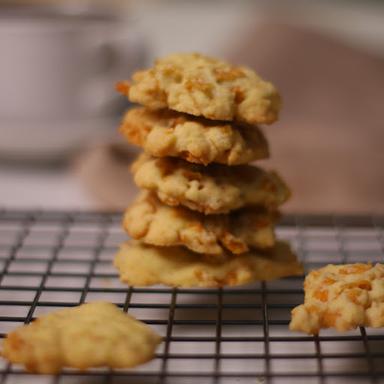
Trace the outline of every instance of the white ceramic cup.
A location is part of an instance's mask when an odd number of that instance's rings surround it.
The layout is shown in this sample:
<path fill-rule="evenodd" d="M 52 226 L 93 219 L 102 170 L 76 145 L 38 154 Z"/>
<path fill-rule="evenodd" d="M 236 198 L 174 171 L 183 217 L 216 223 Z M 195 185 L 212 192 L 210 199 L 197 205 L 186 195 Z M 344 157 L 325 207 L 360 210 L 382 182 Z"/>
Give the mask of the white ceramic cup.
<path fill-rule="evenodd" d="M 113 85 L 117 80 L 127 78 L 132 70 L 143 64 L 145 52 L 141 35 L 127 23 L 110 16 L 89 13 L 76 15 L 63 13 L 59 10 L 35 8 L 31 9 L 13 8 L 0 11 L 0 153 L 45 153 L 67 149 L 90 133 L 93 122 L 95 133 L 101 124 L 106 124 L 114 111 L 116 96 Z"/>

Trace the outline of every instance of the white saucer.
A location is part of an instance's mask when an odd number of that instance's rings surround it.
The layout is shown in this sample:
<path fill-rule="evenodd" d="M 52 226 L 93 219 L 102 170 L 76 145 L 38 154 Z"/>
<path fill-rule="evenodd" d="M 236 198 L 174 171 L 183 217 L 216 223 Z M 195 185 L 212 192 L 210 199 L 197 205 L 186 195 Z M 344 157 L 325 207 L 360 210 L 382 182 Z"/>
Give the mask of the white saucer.
<path fill-rule="evenodd" d="M 86 142 L 95 140 L 100 136 L 116 131 L 118 123 L 118 118 L 110 116 L 106 117 L 101 117 L 61 121 L 57 120 L 31 121 L 0 121 L 0 158 L 11 160 L 23 160 L 40 161 L 57 160 L 66 157 L 76 149 Z"/>

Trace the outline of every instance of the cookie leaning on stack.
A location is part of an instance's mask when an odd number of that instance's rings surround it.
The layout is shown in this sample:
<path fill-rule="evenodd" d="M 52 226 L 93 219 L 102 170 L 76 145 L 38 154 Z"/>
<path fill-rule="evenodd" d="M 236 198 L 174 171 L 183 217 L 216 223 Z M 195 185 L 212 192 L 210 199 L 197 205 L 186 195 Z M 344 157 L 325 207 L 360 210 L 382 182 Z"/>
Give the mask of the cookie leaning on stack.
<path fill-rule="evenodd" d="M 129 142 L 143 148 L 144 152 L 131 167 L 135 183 L 144 190 L 124 215 L 124 229 L 135 240 L 122 244 L 114 262 L 124 282 L 135 285 L 162 284 L 187 287 L 194 286 L 206 287 L 243 284 L 258 280 L 268 280 L 302 273 L 302 268 L 288 245 L 275 239 L 274 226 L 278 216 L 278 207 L 290 197 L 289 189 L 276 172 L 269 172 L 247 163 L 269 157 L 268 143 L 256 124 L 269 124 L 277 120 L 281 102 L 279 94 L 272 84 L 263 80 L 253 71 L 244 67 L 234 67 L 227 63 L 200 54 L 174 54 L 156 61 L 153 68 L 136 72 L 131 81 L 120 82 L 116 88 L 132 101 L 143 105 L 126 112 L 119 130 Z"/>

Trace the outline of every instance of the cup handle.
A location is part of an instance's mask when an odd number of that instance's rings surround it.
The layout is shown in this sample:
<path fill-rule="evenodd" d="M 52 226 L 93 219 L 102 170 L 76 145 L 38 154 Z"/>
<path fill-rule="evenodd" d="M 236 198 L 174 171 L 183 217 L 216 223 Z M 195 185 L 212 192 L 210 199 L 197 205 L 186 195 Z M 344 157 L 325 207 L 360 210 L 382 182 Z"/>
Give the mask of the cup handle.
<path fill-rule="evenodd" d="M 148 53 L 147 47 L 142 35 L 138 31 L 130 29 L 125 31 L 120 30 L 105 36 L 92 46 L 90 64 L 96 59 L 99 64 L 97 73 L 89 80 L 81 97 L 87 111 L 93 114 L 99 114 L 112 113 L 116 99 L 114 96 L 114 86 L 117 81 L 128 78 L 134 70 L 145 64 Z"/>

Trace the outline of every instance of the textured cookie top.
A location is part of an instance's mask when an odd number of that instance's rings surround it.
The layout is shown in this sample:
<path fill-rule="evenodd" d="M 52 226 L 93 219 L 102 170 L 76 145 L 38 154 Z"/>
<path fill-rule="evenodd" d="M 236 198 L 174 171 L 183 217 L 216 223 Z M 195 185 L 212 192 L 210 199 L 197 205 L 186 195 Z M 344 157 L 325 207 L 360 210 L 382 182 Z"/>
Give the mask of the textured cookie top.
<path fill-rule="evenodd" d="M 243 165 L 229 167 L 217 164 L 211 164 L 205 167 L 200 165 L 189 163 L 183 160 L 171 158 L 151 158 L 142 154 L 131 167 L 134 174 L 134 180 L 138 187 L 153 191 L 162 202 L 172 206 L 183 205 L 191 209 L 208 214 L 226 213 L 232 210 L 247 206 L 262 206 L 273 210 L 286 201 L 290 195 L 289 189 L 276 172 L 267 172 L 255 166 Z"/>
<path fill-rule="evenodd" d="M 302 274 L 302 267 L 286 243 L 279 242 L 270 254 L 264 255 L 255 251 L 236 256 L 228 256 L 222 259 L 215 259 L 202 257 L 183 247 L 156 247 L 137 242 L 127 242 L 122 245 L 114 260 L 114 264 L 118 270 L 122 281 L 131 285 L 144 286 L 159 284 L 181 287 L 219 287 L 229 285 L 231 286 L 245 284 L 260 280 L 271 280 L 286 276 Z"/>
<path fill-rule="evenodd" d="M 263 213 L 255 209 L 250 209 L 233 212 L 229 215 L 212 215 L 206 216 L 196 211 L 192 211 L 183 207 L 171 207 L 163 204 L 151 193 L 143 192 L 125 213 L 123 223 L 125 229 L 132 238 L 141 239 L 144 243 L 159 246 L 172 246 L 183 245 L 195 252 L 200 253 L 219 256 L 226 250 L 236 254 L 240 254 L 249 251 L 249 247 L 262 248 L 271 248 L 275 242 L 273 226 L 276 216 L 272 214 Z"/>
<path fill-rule="evenodd" d="M 373 265 L 369 264 L 348 264 L 344 265 L 329 265 L 321 269 L 312 271 L 306 278 L 304 283 L 305 297 L 304 304 L 293 309 L 290 330 L 301 331 L 310 334 L 318 334 L 321 328 L 335 328 L 339 331 L 346 331 L 361 326 L 384 327 L 384 264 Z"/>
<path fill-rule="evenodd" d="M 143 323 L 124 313 L 112 304 L 104 302 L 94 302 L 76 307 L 57 311 L 42 316 L 33 322 L 15 329 L 4 339 L 2 355 L 11 362 L 25 365 L 28 371 L 39 373 L 57 373 L 64 367 L 74 367 L 82 370 L 92 367 L 107 366 L 113 368 L 132 367 L 150 360 L 153 356 L 156 347 L 161 341 L 161 337 Z"/>
<path fill-rule="evenodd" d="M 174 156 L 183 158 L 189 162 L 206 164 L 213 162 L 231 165 L 243 164 L 260 159 L 267 158 L 269 154 L 266 140 L 259 128 L 241 125 L 237 125 L 195 117 L 165 109 L 165 110 L 152 111 L 145 108 L 133 108 L 126 113 L 120 127 L 120 132 L 126 137 L 129 142 L 142 147 L 146 153 L 156 157 Z"/>
<path fill-rule="evenodd" d="M 196 53 L 182 53 L 178 54 L 172 54 L 156 61 L 153 68 L 136 72 L 131 81 L 118 82 L 117 89 L 131 100 L 152 109 L 168 108 L 177 111 L 216 120 L 233 120 L 245 122 L 251 124 L 263 123 L 270 124 L 277 120 L 281 102 L 280 97 L 275 87 L 270 83 L 263 80 L 251 69 L 244 67 L 237 67 L 216 59 Z"/>

